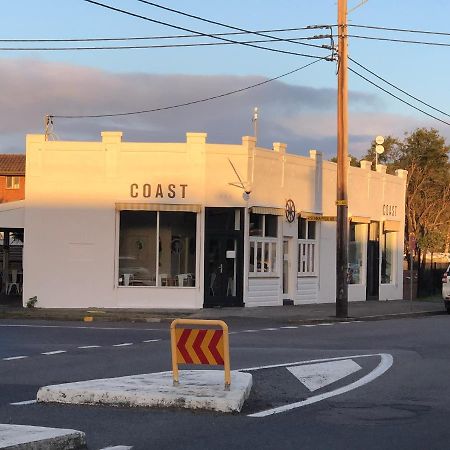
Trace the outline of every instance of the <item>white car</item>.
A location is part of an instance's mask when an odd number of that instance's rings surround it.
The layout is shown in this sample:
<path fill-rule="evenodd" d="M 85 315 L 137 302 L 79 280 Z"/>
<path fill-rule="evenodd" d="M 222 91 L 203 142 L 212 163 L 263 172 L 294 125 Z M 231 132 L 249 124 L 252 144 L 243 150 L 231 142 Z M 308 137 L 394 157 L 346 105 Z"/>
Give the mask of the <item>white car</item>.
<path fill-rule="evenodd" d="M 444 303 L 448 313 L 450 314 L 450 265 L 449 265 L 446 271 L 443 275 L 442 282 L 442 296 L 444 300 Z"/>

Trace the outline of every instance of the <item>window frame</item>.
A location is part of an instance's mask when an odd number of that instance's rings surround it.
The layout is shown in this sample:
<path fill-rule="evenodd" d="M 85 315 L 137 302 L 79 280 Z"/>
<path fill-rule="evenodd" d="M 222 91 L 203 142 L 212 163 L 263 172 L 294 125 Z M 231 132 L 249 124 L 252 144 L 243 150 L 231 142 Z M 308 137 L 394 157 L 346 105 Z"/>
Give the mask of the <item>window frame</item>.
<path fill-rule="evenodd" d="M 398 232 L 394 231 L 384 231 L 381 233 L 380 252 L 380 286 L 391 286 L 396 285 L 397 275 L 397 254 L 398 236 Z M 387 244 L 388 234 L 393 235 L 393 241 L 391 251 L 391 271 L 390 278 L 389 282 L 383 282 L 383 257 Z"/>
<path fill-rule="evenodd" d="M 7 190 L 16 190 L 20 189 L 20 176 L 6 176 L 6 181 L 5 186 Z"/>
<path fill-rule="evenodd" d="M 309 220 L 306 218 L 298 217 L 297 230 L 297 250 L 298 254 L 297 265 L 297 276 L 302 278 L 305 277 L 317 277 L 319 272 L 319 253 L 318 249 L 319 245 L 320 221 Z M 300 233 L 301 221 L 305 221 L 305 238 L 300 238 Z M 314 238 L 308 238 L 309 232 L 309 224 L 314 222 Z M 313 270 L 308 270 L 308 267 L 312 262 Z M 304 265 L 306 266 L 306 270 L 301 270 Z"/>
<path fill-rule="evenodd" d="M 194 282 L 192 286 L 178 286 L 180 285 L 169 286 L 160 284 L 160 270 L 159 266 L 160 256 L 160 252 L 156 250 L 155 259 L 155 285 L 128 285 L 120 284 L 120 220 L 121 212 L 127 211 L 139 213 L 142 210 L 133 210 L 121 209 L 116 212 L 117 223 L 116 228 L 116 254 L 115 258 L 116 264 L 116 278 L 115 282 L 116 288 L 137 288 L 168 289 L 172 288 L 177 289 L 197 289 L 199 285 L 199 277 L 198 273 L 199 255 L 198 237 L 199 233 L 199 213 L 190 211 L 172 211 L 156 210 L 156 230 L 155 234 L 156 244 L 156 248 L 159 248 L 160 228 L 160 213 L 168 212 L 173 213 L 189 213 L 195 215 L 195 265 L 193 274 L 194 276 Z"/>
<path fill-rule="evenodd" d="M 249 230 L 249 260 L 248 273 L 250 277 L 279 277 L 279 235 L 280 229 L 279 216 L 270 214 L 249 213 L 249 219 L 251 214 L 262 216 L 262 236 L 256 235 L 250 235 L 250 227 Z M 266 216 L 271 216 L 275 217 L 276 223 L 276 236 L 266 236 Z M 261 259 L 266 263 L 264 256 L 267 248 L 268 259 L 267 260 L 267 270 L 260 270 L 266 267 L 261 267 L 261 263 L 258 271 L 258 250 L 261 249 Z M 252 248 L 253 250 L 253 261 L 251 260 L 252 254 Z M 251 266 L 253 266 L 253 270 L 249 270 Z"/>

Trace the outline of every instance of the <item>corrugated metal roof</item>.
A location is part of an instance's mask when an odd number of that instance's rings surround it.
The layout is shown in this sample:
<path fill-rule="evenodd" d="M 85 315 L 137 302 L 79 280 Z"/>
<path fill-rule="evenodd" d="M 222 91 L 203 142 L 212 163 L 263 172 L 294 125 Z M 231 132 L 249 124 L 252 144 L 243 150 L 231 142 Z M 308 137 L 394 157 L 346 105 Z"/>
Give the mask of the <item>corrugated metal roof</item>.
<path fill-rule="evenodd" d="M 25 176 L 25 154 L 0 154 L 0 175 L 6 175 Z"/>

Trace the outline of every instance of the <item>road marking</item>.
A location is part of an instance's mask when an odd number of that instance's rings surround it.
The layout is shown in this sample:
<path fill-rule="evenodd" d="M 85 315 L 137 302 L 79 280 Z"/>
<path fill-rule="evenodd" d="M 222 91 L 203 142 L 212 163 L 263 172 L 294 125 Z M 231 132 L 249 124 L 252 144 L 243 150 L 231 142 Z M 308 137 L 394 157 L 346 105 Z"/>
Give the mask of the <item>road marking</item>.
<path fill-rule="evenodd" d="M 252 333 L 260 331 L 260 330 L 251 329 L 249 330 L 242 330 L 241 333 Z"/>
<path fill-rule="evenodd" d="M 12 356 L 14 357 L 9 357 L 3 358 L 4 361 L 17 360 L 21 359 L 28 358 L 28 356 Z"/>
<path fill-rule="evenodd" d="M 298 329 L 298 326 L 282 326 L 284 327 L 279 327 L 282 329 Z"/>
<path fill-rule="evenodd" d="M 259 331 L 277 331 L 280 329 L 278 328 L 264 328 Z"/>
<path fill-rule="evenodd" d="M 124 343 L 112 345 L 114 347 L 119 347 L 130 346 L 134 344 L 130 342 L 129 342 L 125 343 Z"/>
<path fill-rule="evenodd" d="M 290 372 L 303 384 L 312 392 L 335 382 L 349 375 L 362 369 L 360 365 L 359 365 L 351 359 L 344 360 L 319 363 L 308 365 L 304 365 L 287 367 L 287 370 Z"/>
<path fill-rule="evenodd" d="M 302 401 L 247 415 L 250 417 L 263 417 L 284 412 L 318 402 L 328 398 L 342 394 L 362 386 L 374 380 L 386 372 L 393 365 L 393 357 L 389 354 L 379 353 L 377 354 L 355 355 L 350 356 L 315 360 L 306 361 L 302 361 L 295 363 L 282 364 L 278 365 L 264 366 L 258 368 L 240 369 L 247 371 L 265 368 L 285 367 L 304 364 L 319 362 L 335 361 L 347 359 L 353 359 L 374 356 L 379 356 L 381 360 L 377 367 L 365 376 L 348 385 L 342 387 L 329 392 L 310 397 Z"/>
<path fill-rule="evenodd" d="M 162 340 L 160 339 L 149 339 L 151 340 L 147 340 L 141 341 L 144 343 L 158 342 Z"/>
<path fill-rule="evenodd" d="M 96 345 L 87 345 L 85 346 L 80 346 L 76 348 L 81 349 L 88 349 L 95 348 L 99 348 L 102 346 Z"/>
<path fill-rule="evenodd" d="M 318 325 L 315 324 L 308 324 L 304 325 L 300 325 L 303 327 L 314 327 Z"/>
<path fill-rule="evenodd" d="M 57 354 L 66 353 L 66 350 L 58 350 L 54 351 L 44 352 L 40 353 L 43 355 L 53 355 Z"/>
<path fill-rule="evenodd" d="M 33 404 L 35 404 L 37 402 L 34 398 L 34 400 L 30 400 L 17 402 L 10 403 L 10 405 L 17 406 Z"/>
<path fill-rule="evenodd" d="M 130 446 L 118 445 L 120 446 L 114 446 L 106 447 L 99 450 L 130 450 L 134 447 Z"/>
<path fill-rule="evenodd" d="M 335 324 L 333 323 L 321 323 L 317 324 L 317 326 L 331 326 Z"/>
<path fill-rule="evenodd" d="M 0 324 L 0 327 L 13 327 L 36 328 L 49 328 L 78 329 L 101 330 L 120 330 L 143 331 L 165 331 L 165 328 L 139 328 L 117 327 L 108 327 L 86 326 L 73 326 L 51 325 L 38 325 L 16 324 Z"/>

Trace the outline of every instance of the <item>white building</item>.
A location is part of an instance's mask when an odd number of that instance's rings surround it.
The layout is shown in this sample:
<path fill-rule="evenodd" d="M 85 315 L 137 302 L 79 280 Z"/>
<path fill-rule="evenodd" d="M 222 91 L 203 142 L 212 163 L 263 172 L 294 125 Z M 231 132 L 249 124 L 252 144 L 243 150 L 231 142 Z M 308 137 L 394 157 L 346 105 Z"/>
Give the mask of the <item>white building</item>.
<path fill-rule="evenodd" d="M 273 149 L 255 148 L 255 138 L 243 137 L 241 145 L 207 144 L 205 133 L 188 133 L 185 143 L 140 143 L 122 142 L 122 132 L 103 132 L 101 142 L 46 141 L 44 135 L 27 135 L 25 201 L 0 212 L 0 227 L 24 228 L 23 285 L 23 302 L 37 295 L 39 307 L 194 308 L 239 305 L 251 306 L 335 302 L 336 164 L 323 160 L 320 152 L 311 149 L 309 158 L 288 154 L 284 144 L 274 142 Z M 398 170 L 396 176 L 386 174 L 384 165 L 371 170 L 371 163 L 362 161 L 361 168 L 349 167 L 349 300 L 402 299 L 402 263 L 404 232 L 404 207 L 406 171 Z"/>

